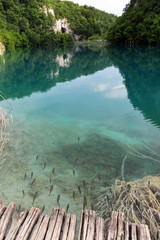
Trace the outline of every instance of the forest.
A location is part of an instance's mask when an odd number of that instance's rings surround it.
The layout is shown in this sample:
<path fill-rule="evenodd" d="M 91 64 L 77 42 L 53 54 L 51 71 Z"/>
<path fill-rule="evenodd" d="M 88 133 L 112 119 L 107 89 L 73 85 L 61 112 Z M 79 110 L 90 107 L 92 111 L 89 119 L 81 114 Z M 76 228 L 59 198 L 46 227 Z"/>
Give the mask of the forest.
<path fill-rule="evenodd" d="M 110 42 L 115 44 L 120 43 L 125 43 L 133 45 L 136 44 L 147 44 L 151 45 L 160 43 L 160 1 L 154 0 L 131 0 L 129 4 L 125 7 L 123 15 L 121 17 L 117 18 L 116 22 L 112 25 L 108 32 L 107 37 L 106 39 Z"/>
<path fill-rule="evenodd" d="M 108 30 L 110 26 L 115 20 L 117 16 L 103 12 L 92 7 L 83 6 L 83 7 L 68 1 L 52 0 L 0 0 L 0 41 L 4 44 L 6 48 L 27 47 L 29 46 L 56 45 L 67 43 L 73 43 L 73 38 L 71 34 L 61 33 L 55 33 L 53 29 L 56 20 L 61 18 L 65 18 L 69 21 L 71 30 L 76 34 L 81 36 L 82 39 L 96 38 L 101 37 L 101 38 L 105 37 Z M 55 17 L 48 11 L 48 15 L 43 11 L 44 7 L 48 10 L 50 8 L 53 8 L 55 13 Z"/>

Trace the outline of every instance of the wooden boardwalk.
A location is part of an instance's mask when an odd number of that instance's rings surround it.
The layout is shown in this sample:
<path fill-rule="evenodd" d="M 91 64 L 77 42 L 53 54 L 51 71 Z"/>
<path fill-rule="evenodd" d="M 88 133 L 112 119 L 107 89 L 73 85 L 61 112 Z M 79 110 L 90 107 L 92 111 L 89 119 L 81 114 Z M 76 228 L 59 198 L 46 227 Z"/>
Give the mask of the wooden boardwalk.
<path fill-rule="evenodd" d="M 35 240 L 76 240 L 76 233 L 77 217 L 73 214 L 66 214 L 64 209 L 53 208 L 52 212 L 50 217 L 43 214 L 39 208 L 32 207 L 30 211 L 26 211 L 20 212 L 12 219 L 13 214 L 16 209 L 16 205 L 13 201 L 7 207 L 3 205 L 0 199 L 0 240 L 28 240 L 26 239 Z M 109 224 L 105 227 L 104 219 L 96 216 L 95 211 L 91 210 L 87 210 L 82 212 L 80 218 L 80 224 L 78 229 L 78 240 L 144 240 L 149 240 L 151 239 L 148 227 L 149 226 L 143 225 L 130 224 L 124 221 L 124 213 L 112 212 Z M 157 240 L 160 240 L 160 230 L 157 233 Z"/>

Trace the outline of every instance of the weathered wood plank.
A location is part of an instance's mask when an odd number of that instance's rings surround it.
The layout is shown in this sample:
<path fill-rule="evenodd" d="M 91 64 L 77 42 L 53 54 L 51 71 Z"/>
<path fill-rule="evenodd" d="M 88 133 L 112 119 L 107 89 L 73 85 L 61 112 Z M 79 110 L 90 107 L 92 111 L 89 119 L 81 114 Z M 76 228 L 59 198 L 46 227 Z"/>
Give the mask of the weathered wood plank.
<path fill-rule="evenodd" d="M 63 232 L 61 240 L 67 240 L 67 238 L 69 230 L 70 225 L 71 215 L 70 214 L 66 214 L 63 228 Z"/>
<path fill-rule="evenodd" d="M 63 227 L 63 232 L 61 240 L 73 240 L 75 239 L 76 225 L 77 221 L 77 217 L 74 215 L 67 214 L 65 217 L 64 228 Z"/>
<path fill-rule="evenodd" d="M 0 221 L 0 240 L 3 240 L 8 226 L 10 220 L 16 208 L 16 204 L 13 202 L 11 202 L 8 206 L 3 215 Z"/>
<path fill-rule="evenodd" d="M 51 240 L 58 240 L 61 232 L 62 224 L 64 219 L 65 209 L 61 208 L 59 211 L 56 224 L 54 230 Z"/>
<path fill-rule="evenodd" d="M 114 211 L 112 213 L 111 211 L 111 216 L 110 221 L 108 225 L 108 233 L 107 240 L 116 240 L 117 234 L 117 228 L 118 222 L 117 224 L 118 216 L 118 212 Z"/>
<path fill-rule="evenodd" d="M 95 226 L 95 211 L 91 210 L 89 211 L 87 212 L 89 212 L 88 225 L 88 229 L 87 233 L 86 240 L 94 240 Z"/>
<path fill-rule="evenodd" d="M 6 206 L 5 206 L 1 204 L 0 205 L 0 217 L 1 217 L 6 209 Z"/>
<path fill-rule="evenodd" d="M 81 214 L 80 219 L 80 223 L 78 236 L 78 240 L 81 240 L 83 227 L 84 211 L 82 211 Z"/>
<path fill-rule="evenodd" d="M 124 219 L 125 218 L 124 213 L 120 212 L 118 214 L 118 219 L 117 220 L 118 224 L 117 233 L 117 240 L 121 240 L 124 235 L 123 227 L 123 223 Z"/>
<path fill-rule="evenodd" d="M 89 216 L 89 212 L 87 209 L 84 213 L 84 218 L 82 230 L 83 230 L 82 235 L 82 240 L 86 240 L 87 233 L 88 229 L 88 222 Z"/>
<path fill-rule="evenodd" d="M 45 236 L 49 222 L 50 217 L 45 215 L 41 215 L 36 225 L 36 228 L 34 230 L 30 240 L 43 240 Z"/>
<path fill-rule="evenodd" d="M 14 240 L 16 237 L 18 231 L 20 227 L 24 221 L 28 213 L 28 211 L 23 211 L 25 212 L 21 212 L 15 217 L 14 218 L 12 221 L 12 223 L 9 231 L 5 239 L 6 240 Z"/>
<path fill-rule="evenodd" d="M 58 215 L 59 209 L 58 208 L 54 208 L 52 211 L 51 217 L 50 221 L 49 226 L 46 237 L 46 240 L 51 240 L 52 238 L 52 237 L 56 223 Z"/>
<path fill-rule="evenodd" d="M 146 225 L 141 224 L 137 226 L 138 234 L 138 240 L 151 240 L 150 233 L 147 225 Z"/>
<path fill-rule="evenodd" d="M 132 223 L 131 226 L 131 239 L 133 240 L 137 240 L 137 225 L 134 223 Z"/>
<path fill-rule="evenodd" d="M 130 223 L 126 222 L 124 224 L 124 240 L 129 240 L 129 224 Z"/>
<path fill-rule="evenodd" d="M 99 217 L 97 217 L 96 220 L 96 231 L 95 240 L 104 240 L 104 219 Z"/>
<path fill-rule="evenodd" d="M 67 240 L 74 240 L 75 239 L 76 227 L 77 221 L 77 217 L 73 214 L 71 215 L 70 226 L 68 234 Z"/>
<path fill-rule="evenodd" d="M 39 218 L 41 211 L 39 208 L 36 208 L 32 207 L 29 212 L 29 213 L 20 230 L 16 239 L 17 240 L 27 240 L 34 226 L 37 221 L 38 217 Z"/>

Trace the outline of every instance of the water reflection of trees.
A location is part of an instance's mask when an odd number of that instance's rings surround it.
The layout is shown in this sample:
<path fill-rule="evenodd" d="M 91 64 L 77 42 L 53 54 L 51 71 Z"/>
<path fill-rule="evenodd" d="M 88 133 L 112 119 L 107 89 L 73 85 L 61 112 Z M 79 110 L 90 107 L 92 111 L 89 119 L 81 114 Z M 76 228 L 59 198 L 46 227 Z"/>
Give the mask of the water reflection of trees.
<path fill-rule="evenodd" d="M 70 81 L 80 76 L 92 74 L 99 70 L 101 70 L 112 65 L 119 68 L 119 70 L 124 79 L 124 83 L 128 92 L 128 97 L 134 107 L 142 112 L 145 118 L 150 120 L 156 125 L 160 126 L 160 110 L 159 106 L 160 98 L 160 76 L 159 72 L 160 66 L 160 47 L 114 47 L 116 46 L 100 47 L 76 47 L 53 49 L 20 49 L 6 53 L 0 60 L 0 90 L 9 98 L 20 98 L 24 96 L 29 96 L 31 93 L 39 91 L 46 91 L 60 82 Z"/>
<path fill-rule="evenodd" d="M 148 119 L 153 123 L 158 126 L 160 126 L 160 106 L 159 108 L 160 96 L 160 48 L 158 47 L 144 47 L 139 47 L 108 47 L 108 53 L 110 58 L 114 65 L 114 66 L 118 67 L 120 72 L 124 79 L 124 83 L 127 89 L 128 97 L 135 109 L 137 109 L 141 111 L 146 119 Z"/>
<path fill-rule="evenodd" d="M 56 85 L 56 83 L 61 82 L 70 81 L 74 79 L 83 75 L 87 75 L 92 74 L 97 71 L 111 65 L 110 61 L 107 54 L 107 49 L 102 47 L 95 48 L 83 47 L 75 47 L 65 48 L 66 47 L 58 49 L 35 49 L 37 50 L 29 49 L 20 49 L 6 53 L 0 60 L 0 88 L 5 94 L 9 98 L 21 98 L 24 96 L 29 96 L 31 93 L 39 91 L 45 91 Z"/>

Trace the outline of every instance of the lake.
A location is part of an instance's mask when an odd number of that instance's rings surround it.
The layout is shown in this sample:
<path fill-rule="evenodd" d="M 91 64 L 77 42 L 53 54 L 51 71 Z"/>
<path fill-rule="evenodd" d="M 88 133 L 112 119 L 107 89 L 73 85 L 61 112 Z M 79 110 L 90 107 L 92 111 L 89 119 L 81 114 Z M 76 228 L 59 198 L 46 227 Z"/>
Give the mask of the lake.
<path fill-rule="evenodd" d="M 44 49 L 20 49 L 8 52 L 0 58 L 0 74 L 1 106 L 8 113 L 6 131 L 6 137 L 8 141 L 1 156 L 0 183 L 0 197 L 5 205 L 14 200 L 21 209 L 29 208 L 33 205 L 42 208 L 45 204 L 45 213 L 50 214 L 53 207 L 65 207 L 69 204 L 69 212 L 79 215 L 84 206 L 84 196 L 86 196 L 88 209 L 92 208 L 96 210 L 95 201 L 100 191 L 115 183 L 116 179 L 127 181 L 133 181 L 150 175 L 157 176 L 160 172 L 160 76 L 159 72 L 160 66 L 160 47 L 115 47 L 102 45 L 86 47 L 80 46 Z"/>

